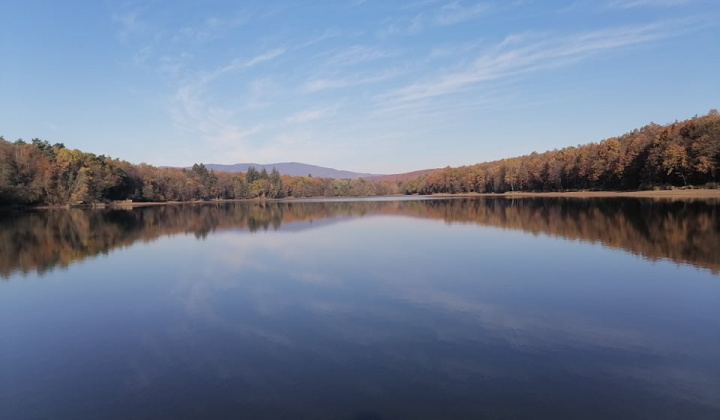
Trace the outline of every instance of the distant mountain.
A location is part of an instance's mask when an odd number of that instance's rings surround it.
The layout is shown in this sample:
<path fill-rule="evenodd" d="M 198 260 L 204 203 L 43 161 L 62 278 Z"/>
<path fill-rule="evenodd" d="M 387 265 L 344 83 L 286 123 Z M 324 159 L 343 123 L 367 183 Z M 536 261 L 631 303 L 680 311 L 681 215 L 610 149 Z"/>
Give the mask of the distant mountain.
<path fill-rule="evenodd" d="M 298 176 L 304 176 L 311 175 L 314 177 L 344 179 L 366 178 L 380 176 L 384 175 L 365 173 L 361 173 L 318 166 L 295 162 L 286 162 L 282 163 L 265 164 L 247 163 L 240 163 L 231 165 L 215 164 L 205 164 L 206 168 L 217 171 L 232 172 L 246 172 L 250 166 L 261 172 L 264 167 L 270 173 L 274 167 L 283 175 Z"/>
<path fill-rule="evenodd" d="M 426 175 L 439 170 L 440 169 L 425 169 L 411 172 L 395 174 L 383 175 L 376 175 L 369 178 L 375 181 L 387 181 L 391 182 L 404 181 L 414 179 L 422 175 Z"/>

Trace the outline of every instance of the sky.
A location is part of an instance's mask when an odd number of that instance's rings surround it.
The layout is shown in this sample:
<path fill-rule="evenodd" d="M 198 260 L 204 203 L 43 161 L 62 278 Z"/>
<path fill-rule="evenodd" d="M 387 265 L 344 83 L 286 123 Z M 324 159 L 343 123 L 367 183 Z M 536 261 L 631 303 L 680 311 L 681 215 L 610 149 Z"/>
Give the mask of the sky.
<path fill-rule="evenodd" d="M 510 1 L 420 0 L 407 2 L 382 0 L 209 1 L 1 0 L 0 5 L 0 134 L 7 140 L 39 138 L 82 150 L 138 163 L 162 166 L 188 166 L 194 163 L 258 163 L 299 162 L 361 172 L 390 173 L 471 164 L 594 142 L 639 128 L 651 122 L 665 124 L 703 114 L 720 106 L 720 3 L 716 0 L 520 0 Z"/>

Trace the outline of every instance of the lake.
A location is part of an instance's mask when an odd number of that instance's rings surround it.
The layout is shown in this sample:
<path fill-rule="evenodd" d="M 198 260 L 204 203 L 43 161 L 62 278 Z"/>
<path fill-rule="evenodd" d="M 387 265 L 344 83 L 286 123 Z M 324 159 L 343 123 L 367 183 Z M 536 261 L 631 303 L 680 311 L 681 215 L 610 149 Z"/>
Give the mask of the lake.
<path fill-rule="evenodd" d="M 0 418 L 5 419 L 593 419 L 720 419 L 720 204 L 716 201 L 656 201 L 647 199 L 449 198 L 172 205 L 129 209 L 0 212 Z"/>

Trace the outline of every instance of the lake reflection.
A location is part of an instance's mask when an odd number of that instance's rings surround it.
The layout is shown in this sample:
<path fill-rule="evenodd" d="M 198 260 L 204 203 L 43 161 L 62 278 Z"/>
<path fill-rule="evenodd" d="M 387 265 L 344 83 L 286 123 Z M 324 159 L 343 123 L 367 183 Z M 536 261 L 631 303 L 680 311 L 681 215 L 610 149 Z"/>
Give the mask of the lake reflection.
<path fill-rule="evenodd" d="M 0 221 L 0 269 L 5 281 L 0 282 L 0 418 L 58 418 L 529 419 L 581 418 L 586 419 L 720 419 L 720 231 L 716 204 L 701 202 L 658 202 L 634 200 L 488 199 L 193 205 L 107 211 L 65 211 L 6 214 Z"/>

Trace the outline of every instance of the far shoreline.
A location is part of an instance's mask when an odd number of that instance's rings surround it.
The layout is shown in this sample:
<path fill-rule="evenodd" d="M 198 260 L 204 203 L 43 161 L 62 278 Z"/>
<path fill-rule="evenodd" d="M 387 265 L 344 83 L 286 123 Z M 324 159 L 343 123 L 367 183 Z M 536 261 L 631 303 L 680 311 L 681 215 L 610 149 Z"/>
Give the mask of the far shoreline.
<path fill-rule="evenodd" d="M 720 189 L 675 189 L 673 190 L 653 190 L 631 191 L 577 191 L 555 192 L 524 192 L 520 191 L 501 193 L 473 193 L 451 194 L 434 194 L 431 196 L 444 197 L 500 197 L 515 198 L 538 197 L 563 198 L 621 198 L 619 197 L 634 198 L 671 199 L 720 199 Z"/>
<path fill-rule="evenodd" d="M 635 198 L 681 200 L 720 200 L 720 189 L 674 189 L 672 190 L 615 191 L 577 191 L 555 192 L 523 192 L 519 191 L 500 193 L 459 193 L 455 194 L 443 193 L 424 195 L 415 194 L 411 195 L 400 194 L 379 196 L 345 197 L 289 197 L 276 199 L 268 198 L 228 199 L 187 201 L 141 202 L 122 202 L 100 203 L 89 205 L 66 205 L 14 206 L 1 207 L 0 209 L 35 210 L 84 209 L 95 209 L 110 208 L 115 209 L 173 205 L 227 203 L 239 202 L 254 203 L 278 202 L 315 201 L 330 199 L 337 201 L 361 199 L 414 197 L 423 198 L 481 198 L 486 197 L 509 198 L 575 198 L 579 199 L 602 198 Z"/>

